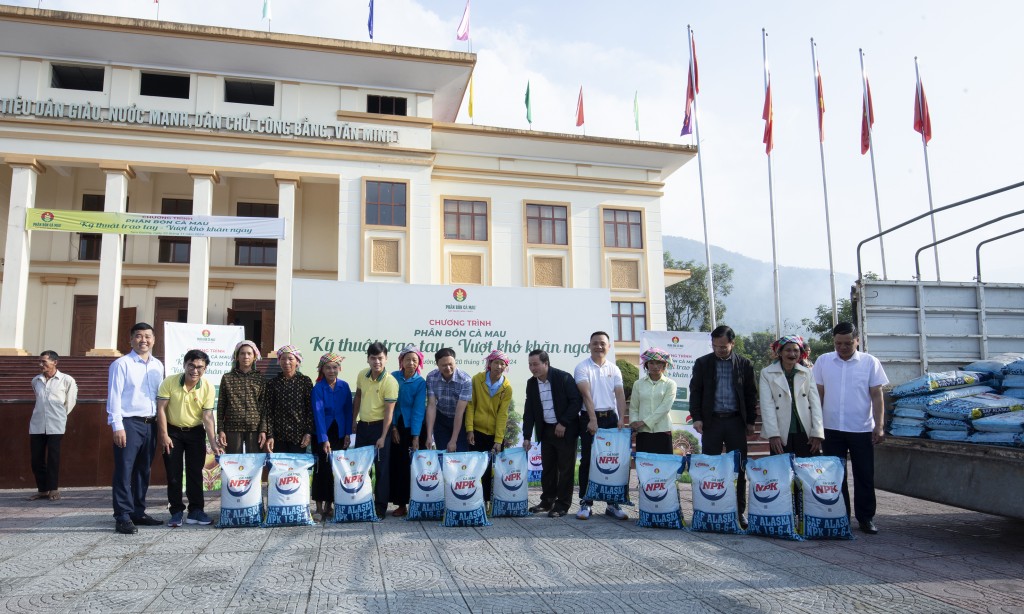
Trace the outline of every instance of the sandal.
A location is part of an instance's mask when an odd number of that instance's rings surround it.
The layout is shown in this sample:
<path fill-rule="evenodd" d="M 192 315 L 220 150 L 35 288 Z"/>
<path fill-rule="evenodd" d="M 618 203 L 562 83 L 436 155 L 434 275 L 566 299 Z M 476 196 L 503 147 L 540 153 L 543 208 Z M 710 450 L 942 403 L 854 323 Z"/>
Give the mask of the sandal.
<path fill-rule="evenodd" d="M 394 517 L 403 517 L 407 515 L 407 510 L 405 506 L 401 506 L 393 511 L 391 515 Z"/>
<path fill-rule="evenodd" d="M 27 498 L 30 501 L 46 499 L 49 497 L 49 492 L 39 492 Z"/>
<path fill-rule="evenodd" d="M 51 490 L 47 498 L 51 501 L 56 501 L 61 499 L 62 498 L 60 492 L 56 490 L 52 491 Z"/>

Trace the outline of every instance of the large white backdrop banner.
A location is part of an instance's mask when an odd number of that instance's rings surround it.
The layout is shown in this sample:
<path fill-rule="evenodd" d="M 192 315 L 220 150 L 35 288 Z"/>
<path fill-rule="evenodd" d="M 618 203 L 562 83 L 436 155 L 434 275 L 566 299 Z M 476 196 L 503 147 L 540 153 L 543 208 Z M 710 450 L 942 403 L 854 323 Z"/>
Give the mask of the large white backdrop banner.
<path fill-rule="evenodd" d="M 232 355 L 235 345 L 244 339 L 244 327 L 240 326 L 195 324 L 167 322 L 164 326 L 165 368 L 166 375 L 183 373 L 183 359 L 186 352 L 192 349 L 202 350 L 210 356 L 210 363 L 204 376 L 211 383 L 219 386 L 221 376 L 232 368 Z"/>
<path fill-rule="evenodd" d="M 651 347 L 658 347 L 668 352 L 672 359 L 672 367 L 666 374 L 677 383 L 676 400 L 670 413 L 674 428 L 682 428 L 691 432 L 700 440 L 700 435 L 695 432 L 690 425 L 689 412 L 689 387 L 695 359 L 712 352 L 710 333 L 702 332 L 650 331 L 644 330 L 641 335 L 641 353 Z"/>
<path fill-rule="evenodd" d="M 294 279 L 291 340 L 303 353 L 302 372 L 315 379 L 318 357 L 331 350 L 345 356 L 341 376 L 355 391 L 355 376 L 366 367 L 366 347 L 376 340 L 388 346 L 388 372 L 398 370 L 398 352 L 407 344 L 415 344 L 425 356 L 423 375 L 434 369 L 434 352 L 449 346 L 456 351 L 457 366 L 472 375 L 483 371 L 485 357 L 496 348 L 508 353 L 511 363 L 507 378 L 512 386 L 516 411 L 521 414 L 525 397 L 525 383 L 531 376 L 527 366 L 529 351 L 539 348 L 548 352 L 551 366 L 571 372 L 577 363 L 589 354 L 589 335 L 596 330 L 611 331 L 611 299 L 608 289 L 555 289 L 393 284 Z"/>

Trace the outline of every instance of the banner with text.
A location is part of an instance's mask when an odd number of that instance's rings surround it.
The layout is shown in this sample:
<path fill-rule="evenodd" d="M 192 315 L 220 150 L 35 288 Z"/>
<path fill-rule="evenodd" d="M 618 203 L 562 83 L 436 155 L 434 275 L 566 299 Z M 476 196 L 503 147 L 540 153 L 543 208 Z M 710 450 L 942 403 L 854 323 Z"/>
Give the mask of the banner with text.
<path fill-rule="evenodd" d="M 26 229 L 88 233 L 109 233 L 131 235 L 149 235 L 170 236 L 284 239 L 285 220 L 281 218 L 219 216 L 166 215 L 131 213 L 95 212 L 72 210 L 29 208 L 26 214 Z"/>
<path fill-rule="evenodd" d="M 645 330 L 641 334 L 641 353 L 651 347 L 658 347 L 668 352 L 672 360 L 672 368 L 665 374 L 677 383 L 676 399 L 673 404 L 670 414 L 674 430 L 684 430 L 694 435 L 700 442 L 700 435 L 692 428 L 689 410 L 689 387 L 695 359 L 712 352 L 710 333 L 702 332 L 650 331 Z"/>
<path fill-rule="evenodd" d="M 204 375 L 205 379 L 211 383 L 219 386 L 221 376 L 232 369 L 232 354 L 237 343 L 244 340 L 244 327 L 238 326 L 195 324 L 166 322 L 163 330 L 165 353 L 164 363 L 166 376 L 183 373 L 183 360 L 186 352 L 193 349 L 203 350 L 210 358 L 210 362 Z"/>

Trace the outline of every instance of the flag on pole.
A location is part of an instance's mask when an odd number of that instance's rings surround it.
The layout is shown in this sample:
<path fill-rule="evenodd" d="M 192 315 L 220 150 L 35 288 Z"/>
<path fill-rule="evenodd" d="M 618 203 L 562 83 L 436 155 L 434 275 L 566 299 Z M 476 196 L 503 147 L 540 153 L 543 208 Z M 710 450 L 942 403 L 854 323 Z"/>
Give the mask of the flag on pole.
<path fill-rule="evenodd" d="M 532 107 L 531 102 L 530 83 L 528 79 L 528 84 L 526 90 L 525 98 L 526 114 L 526 118 L 528 122 L 532 125 Z"/>
<path fill-rule="evenodd" d="M 763 141 L 765 148 L 766 154 L 770 155 L 773 148 L 773 114 L 770 76 L 769 74 L 765 95 L 763 111 L 763 118 L 765 122 Z"/>
<path fill-rule="evenodd" d="M 472 120 L 474 113 L 474 95 L 473 82 L 474 80 L 472 76 L 469 83 L 469 92 L 468 111 L 468 115 Z"/>
<path fill-rule="evenodd" d="M 915 96 L 914 121 L 913 127 L 915 131 L 919 132 L 923 137 L 926 145 L 932 137 L 932 132 L 929 109 L 922 81 L 918 78 Z"/>
<path fill-rule="evenodd" d="M 467 41 L 470 36 L 470 0 L 467 1 L 463 16 L 457 28 L 457 40 L 462 41 Z"/>
<path fill-rule="evenodd" d="M 374 0 L 369 0 L 369 13 L 368 20 L 367 24 L 369 37 L 372 42 L 374 33 L 374 27 L 373 23 L 374 19 Z"/>
<path fill-rule="evenodd" d="M 862 120 L 861 143 L 861 151 L 862 155 L 866 154 L 870 148 L 870 131 L 874 121 L 874 117 L 870 86 L 869 82 L 865 76 L 866 95 L 862 105 Z"/>
<path fill-rule="evenodd" d="M 823 143 L 823 117 L 825 110 L 825 106 L 823 97 L 822 80 L 820 70 L 820 66 L 816 64 L 816 79 L 817 101 L 817 113 L 819 133 L 819 141 Z"/>
<path fill-rule="evenodd" d="M 634 116 L 635 129 L 639 134 L 639 114 L 638 97 L 638 93 L 639 92 L 635 91 L 634 98 L 634 110 L 633 108 Z"/>
<path fill-rule="evenodd" d="M 272 17 L 270 0 L 264 0 L 262 10 L 262 19 L 267 20 L 271 20 Z"/>
<path fill-rule="evenodd" d="M 576 126 L 579 127 L 584 125 L 584 107 L 583 100 L 582 85 L 579 92 L 579 93 L 576 111 Z"/>
<path fill-rule="evenodd" d="M 692 111 L 696 94 L 699 93 L 699 84 L 697 62 L 695 50 L 695 41 L 691 34 L 691 64 L 688 70 L 686 100 L 685 107 L 684 120 L 680 136 L 691 134 L 693 130 L 692 121 Z"/>

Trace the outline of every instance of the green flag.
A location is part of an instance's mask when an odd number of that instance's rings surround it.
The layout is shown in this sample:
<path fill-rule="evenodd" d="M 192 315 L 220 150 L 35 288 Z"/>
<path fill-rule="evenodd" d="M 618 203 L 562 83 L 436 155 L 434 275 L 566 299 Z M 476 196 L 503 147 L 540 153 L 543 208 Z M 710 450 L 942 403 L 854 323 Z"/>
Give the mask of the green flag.
<path fill-rule="evenodd" d="M 526 114 L 526 118 L 528 122 L 532 125 L 532 110 L 530 90 L 530 83 L 528 80 L 525 97 Z"/>
<path fill-rule="evenodd" d="M 634 101 L 634 112 L 635 130 L 639 133 L 639 113 L 638 98 L 638 94 L 635 90 Z"/>

